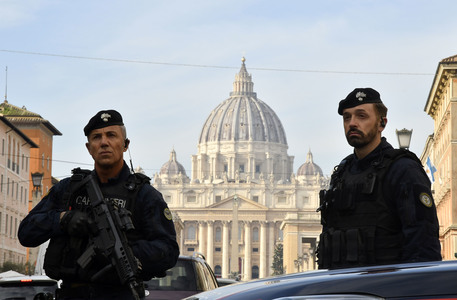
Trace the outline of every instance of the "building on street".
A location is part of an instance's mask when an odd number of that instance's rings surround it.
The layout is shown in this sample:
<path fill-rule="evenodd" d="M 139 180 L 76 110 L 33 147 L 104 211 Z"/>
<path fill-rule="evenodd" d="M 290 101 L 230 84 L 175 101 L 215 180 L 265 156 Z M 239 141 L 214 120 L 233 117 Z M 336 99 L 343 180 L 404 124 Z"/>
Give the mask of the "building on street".
<path fill-rule="evenodd" d="M 440 237 L 442 249 L 442 255 L 444 260 L 449 260 L 457 258 L 457 177 L 456 175 L 457 165 L 457 55 L 443 59 L 439 63 L 431 87 L 424 110 L 429 115 L 434 119 L 434 132 L 427 140 L 423 152 L 421 156 L 421 160 L 427 171 L 432 182 L 432 188 L 437 208 L 438 217 L 440 224 Z"/>

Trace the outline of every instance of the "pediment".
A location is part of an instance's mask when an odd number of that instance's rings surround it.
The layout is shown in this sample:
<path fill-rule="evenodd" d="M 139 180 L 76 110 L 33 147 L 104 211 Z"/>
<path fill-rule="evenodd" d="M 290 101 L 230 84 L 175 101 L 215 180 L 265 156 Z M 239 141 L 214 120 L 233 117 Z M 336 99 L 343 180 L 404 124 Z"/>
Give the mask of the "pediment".
<path fill-rule="evenodd" d="M 269 209 L 265 206 L 254 201 L 239 195 L 233 195 L 209 206 L 206 208 L 213 210 L 233 210 L 234 200 L 235 202 L 235 196 L 238 203 L 238 210 L 267 210 Z"/>

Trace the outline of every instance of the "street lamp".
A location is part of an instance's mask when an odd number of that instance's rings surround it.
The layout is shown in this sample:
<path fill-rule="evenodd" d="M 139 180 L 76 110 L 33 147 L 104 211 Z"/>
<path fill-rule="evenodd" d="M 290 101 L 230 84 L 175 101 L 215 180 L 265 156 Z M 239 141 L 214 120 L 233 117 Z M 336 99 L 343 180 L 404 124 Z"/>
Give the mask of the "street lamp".
<path fill-rule="evenodd" d="M 35 192 L 35 196 L 37 197 L 38 196 L 38 192 L 41 188 L 42 179 L 44 174 L 45 173 L 36 172 L 35 173 L 31 173 L 32 181 Z"/>
<path fill-rule="evenodd" d="M 302 270 L 300 270 L 303 260 L 303 258 L 299 256 L 295 261 L 294 259 L 294 263 L 299 272 Z"/>
<path fill-rule="evenodd" d="M 307 264 L 308 262 L 309 257 L 308 254 L 304 253 L 302 256 L 298 256 L 296 260 L 294 260 L 294 263 L 299 272 L 301 271 L 301 267 L 302 267 L 304 261 L 306 261 Z"/>
<path fill-rule="evenodd" d="M 404 128 L 405 129 L 400 130 L 396 130 L 396 132 L 400 149 L 409 149 L 411 138 L 413 130 L 408 130 Z"/>

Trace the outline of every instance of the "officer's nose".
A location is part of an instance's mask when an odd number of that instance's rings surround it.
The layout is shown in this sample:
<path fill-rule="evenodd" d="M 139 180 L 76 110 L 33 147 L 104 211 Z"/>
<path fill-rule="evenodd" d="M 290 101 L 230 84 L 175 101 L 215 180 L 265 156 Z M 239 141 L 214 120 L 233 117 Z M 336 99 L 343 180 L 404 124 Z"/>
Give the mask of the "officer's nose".
<path fill-rule="evenodd" d="M 101 140 L 101 145 L 104 146 L 108 145 L 108 138 L 104 135 L 102 135 Z"/>
<path fill-rule="evenodd" d="M 356 128 L 357 126 L 356 118 L 354 117 L 350 117 L 348 120 L 348 124 L 349 128 Z"/>

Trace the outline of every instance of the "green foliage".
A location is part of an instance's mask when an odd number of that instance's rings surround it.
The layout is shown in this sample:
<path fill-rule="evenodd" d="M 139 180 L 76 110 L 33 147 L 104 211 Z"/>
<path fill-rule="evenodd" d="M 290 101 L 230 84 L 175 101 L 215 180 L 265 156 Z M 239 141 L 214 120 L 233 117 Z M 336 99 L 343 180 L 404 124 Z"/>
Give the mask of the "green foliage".
<path fill-rule="evenodd" d="M 33 266 L 28 262 L 24 264 L 20 263 L 16 263 L 9 261 L 5 261 L 1 267 L 0 265 L 0 272 L 5 272 L 10 270 L 15 271 L 22 274 L 28 275 L 32 275 L 33 273 Z"/>
<path fill-rule="evenodd" d="M 278 243 L 275 247 L 274 252 L 272 267 L 273 272 L 272 275 L 279 275 L 284 274 L 283 261 L 283 245 L 282 243 Z"/>
<path fill-rule="evenodd" d="M 239 272 L 230 272 L 229 277 L 231 279 L 239 279 Z"/>

